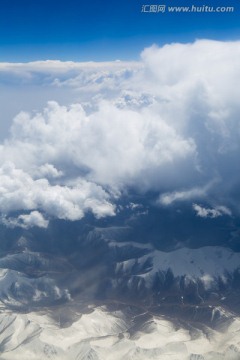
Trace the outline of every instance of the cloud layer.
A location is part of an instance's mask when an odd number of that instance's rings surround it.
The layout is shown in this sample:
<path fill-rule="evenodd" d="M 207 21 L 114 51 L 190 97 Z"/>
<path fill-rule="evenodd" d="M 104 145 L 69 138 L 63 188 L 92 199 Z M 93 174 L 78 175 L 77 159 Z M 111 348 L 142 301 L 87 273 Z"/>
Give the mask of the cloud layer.
<path fill-rule="evenodd" d="M 54 62 L 23 64 L 0 64 L 1 77 L 19 79 L 34 83 L 52 90 L 52 100 L 56 100 L 53 90 L 61 87 L 66 94 L 73 90 L 79 100 L 74 104 L 69 104 L 69 99 L 61 105 L 56 101 L 50 101 L 41 112 L 20 112 L 14 119 L 9 136 L 0 146 L 0 209 L 6 221 L 28 227 L 34 225 L 46 227 L 49 217 L 73 220 L 81 219 L 86 211 L 92 211 L 96 217 L 111 216 L 115 214 L 115 199 L 129 188 L 142 192 L 153 191 L 157 193 L 156 201 L 160 206 L 168 206 L 177 201 L 191 201 L 198 216 L 214 217 L 213 210 L 224 214 L 224 206 L 235 212 L 239 211 L 239 170 L 240 138 L 239 105 L 240 90 L 237 83 L 240 73 L 239 57 L 240 53 L 240 42 L 220 42 L 203 40 L 190 44 L 171 44 L 160 48 L 153 46 L 143 51 L 141 62 L 135 63 L 81 64 Z M 195 204 L 201 198 L 210 205 L 208 209 Z M 14 221 L 11 213 L 15 211 L 22 212 Z"/>

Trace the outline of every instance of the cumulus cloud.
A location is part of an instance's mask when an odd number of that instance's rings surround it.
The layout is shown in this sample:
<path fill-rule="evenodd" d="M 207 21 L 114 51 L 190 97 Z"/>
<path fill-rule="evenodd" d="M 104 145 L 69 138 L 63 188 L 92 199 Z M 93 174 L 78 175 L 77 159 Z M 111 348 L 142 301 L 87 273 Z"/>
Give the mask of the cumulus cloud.
<path fill-rule="evenodd" d="M 36 211 L 33 211 L 28 214 L 24 214 L 17 216 L 19 217 L 13 218 L 4 216 L 3 215 L 1 220 L 3 224 L 7 226 L 8 227 L 20 227 L 26 229 L 28 229 L 35 226 L 43 228 L 47 228 L 49 223 L 40 212 Z"/>
<path fill-rule="evenodd" d="M 11 131 L 11 137 L 0 149 L 1 158 L 15 162 L 24 170 L 36 173 L 46 171 L 54 175 L 63 173 L 66 167 L 74 169 L 91 181 L 105 185 L 129 185 L 138 182 L 142 172 L 154 171 L 159 173 L 165 164 L 180 162 L 192 156 L 195 150 L 195 145 L 191 138 L 184 138 L 149 108 L 141 112 L 125 109 L 120 109 L 107 102 L 100 102 L 98 111 L 88 116 L 80 104 L 76 104 L 69 107 L 59 105 L 55 102 L 50 102 L 43 112 L 32 117 L 26 113 L 20 113 L 15 119 Z M 151 182 L 150 174 L 147 180 Z M 56 174 L 57 167 L 60 168 Z"/>
<path fill-rule="evenodd" d="M 129 188 L 143 192 L 152 191 L 158 193 L 158 204 L 168 206 L 176 202 L 203 199 L 210 204 L 220 203 L 226 209 L 230 208 L 239 211 L 239 157 L 240 149 L 239 102 L 240 90 L 237 83 L 240 73 L 239 57 L 240 53 L 240 42 L 222 42 L 203 40 L 188 44 L 172 44 L 161 47 L 153 46 L 144 50 L 138 63 L 84 63 L 39 62 L 26 64 L 0 64 L 1 76 L 7 79 L 11 76 L 31 83 L 44 85 L 44 89 L 52 88 L 53 100 L 55 89 L 62 88 L 68 100 L 63 104 L 50 100 L 43 110 L 36 112 L 21 111 L 15 118 L 11 127 L 10 134 L 0 146 L 0 165 L 1 169 L 0 188 L 0 211 L 5 214 L 16 211 L 40 212 L 47 218 L 52 216 L 72 220 L 80 219 L 86 211 L 92 211 L 97 217 L 115 215 L 114 199 Z M 223 214 L 223 209 L 209 206 L 206 210 L 208 216 Z M 69 105 L 69 89 L 74 89 L 76 102 Z M 199 215 L 205 211 L 198 208 Z"/>
<path fill-rule="evenodd" d="M 43 165 L 37 168 L 35 173 L 35 177 L 39 178 L 43 177 L 50 178 L 58 178 L 63 176 L 64 175 L 63 172 L 58 170 L 51 164 L 46 163 L 46 164 Z"/>
<path fill-rule="evenodd" d="M 39 225 L 48 224 L 39 217 L 39 213 L 31 210 L 38 210 L 42 211 L 48 215 L 62 219 L 71 220 L 79 220 L 84 216 L 84 212 L 91 210 L 97 218 L 114 215 L 114 206 L 108 200 L 108 194 L 100 187 L 95 184 L 86 181 L 82 179 L 77 179 L 74 185 L 51 185 L 46 178 L 43 178 L 35 180 L 28 174 L 21 169 L 16 169 L 13 163 L 5 163 L 0 170 L 0 211 L 4 214 L 23 210 L 26 211 L 31 211 L 29 215 L 19 215 L 16 224 L 21 223 L 27 225 L 32 224 Z M 13 226 L 13 221 L 10 222 Z"/>

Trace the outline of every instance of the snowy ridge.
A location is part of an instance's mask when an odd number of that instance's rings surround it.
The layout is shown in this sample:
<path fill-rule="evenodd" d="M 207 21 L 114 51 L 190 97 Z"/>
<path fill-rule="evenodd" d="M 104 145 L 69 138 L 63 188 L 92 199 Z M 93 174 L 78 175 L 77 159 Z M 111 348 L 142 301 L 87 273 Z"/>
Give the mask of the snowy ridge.
<path fill-rule="evenodd" d="M 153 262 L 153 272 L 160 268 L 165 270 L 170 268 L 175 275 L 181 276 L 187 274 L 193 276 L 200 277 L 206 274 L 212 276 L 221 276 L 225 271 L 232 272 L 240 267 L 240 253 L 235 253 L 227 248 L 219 247 L 211 247 L 202 247 L 198 249 L 190 249 L 184 248 L 167 253 L 159 251 L 154 251 Z"/>
<path fill-rule="evenodd" d="M 97 307 L 91 312 L 83 315 L 75 322 L 71 326 L 63 328 L 49 316 L 41 313 L 17 314 L 0 314 L 0 325 L 1 359 L 12 360 L 20 359 L 29 360 L 51 359 L 66 360 L 85 360 L 89 359 L 102 360 L 145 360 L 149 359 L 174 360 L 238 360 L 240 356 L 240 341 L 239 337 L 240 327 L 240 319 L 236 319 L 224 333 L 208 329 L 203 330 L 195 329 L 195 336 L 187 329 L 176 327 L 169 321 L 161 317 L 152 317 L 133 332 L 131 330 L 143 314 L 134 315 L 128 312 L 128 321 L 123 310 L 109 312 L 105 307 Z"/>
<path fill-rule="evenodd" d="M 28 306 L 28 304 L 49 304 L 62 298 L 64 299 L 70 300 L 70 295 L 67 289 L 60 289 L 55 283 L 54 279 L 44 277 L 36 278 L 31 278 L 22 273 L 18 271 L 6 269 L 0 269 L 0 305 L 1 303 L 10 307 Z"/>
<path fill-rule="evenodd" d="M 139 258 L 116 263 L 116 272 L 131 273 L 134 266 L 138 266 L 141 270 L 147 262 L 148 268 L 141 274 L 137 274 L 137 276 L 143 277 L 147 283 L 158 271 L 166 272 L 170 269 L 175 277 L 186 276 L 194 278 L 200 278 L 205 283 L 206 287 L 209 286 L 214 279 L 221 277 L 223 282 L 227 282 L 226 275 L 240 269 L 240 253 L 236 253 L 227 248 L 221 247 L 212 247 L 208 246 L 197 249 L 182 248 L 170 252 L 166 252 L 155 250 L 151 251 L 149 246 L 147 246 L 149 253 Z M 142 248 L 142 244 L 132 244 L 132 246 L 136 246 Z M 119 246 L 124 247 L 123 242 Z M 113 246 L 118 246 L 115 242 Z M 126 247 L 130 244 L 126 243 Z"/>

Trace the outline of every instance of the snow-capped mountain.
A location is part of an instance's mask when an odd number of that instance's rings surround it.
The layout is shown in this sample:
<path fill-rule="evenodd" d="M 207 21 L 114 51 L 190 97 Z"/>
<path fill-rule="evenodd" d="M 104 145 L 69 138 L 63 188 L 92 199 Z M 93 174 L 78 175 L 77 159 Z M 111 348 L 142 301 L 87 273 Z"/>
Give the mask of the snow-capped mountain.
<path fill-rule="evenodd" d="M 115 304 L 111 310 L 105 306 L 90 308 L 75 308 L 75 320 L 71 325 L 61 324 L 62 310 L 66 313 L 70 310 L 66 307 L 54 309 L 48 313 L 44 312 L 21 314 L 15 313 L 0 315 L 1 332 L 0 336 L 1 346 L 1 359 L 8 359 L 15 360 L 20 358 L 26 360 L 34 359 L 38 360 L 42 359 L 65 360 L 69 359 L 94 360 L 118 360 L 127 359 L 144 360 L 148 359 L 175 360 L 238 360 L 240 356 L 240 342 L 239 338 L 240 324 L 240 319 L 236 318 L 226 330 L 220 332 L 207 327 L 198 328 L 191 325 L 187 328 L 173 322 L 166 318 L 155 315 L 133 306 Z"/>
<path fill-rule="evenodd" d="M 201 243 L 193 239 L 184 241 L 183 237 L 164 242 L 159 231 L 150 232 L 154 216 L 135 209 L 131 214 L 127 210 L 125 219 L 120 217 L 115 221 L 97 221 L 90 218 L 71 225 L 71 232 L 68 222 L 60 221 L 56 223 L 52 222 L 47 230 L 34 229 L 26 231 L 22 229 L 1 228 L 2 237 L 0 263 L 0 319 L 1 359 L 31 359 L 108 360 L 132 359 L 137 360 L 157 359 L 166 360 L 240 360 L 240 315 L 239 306 L 240 284 L 240 252 L 236 251 L 236 241 L 225 245 L 220 237 L 207 245 L 204 238 Z M 140 231 L 142 221 L 144 229 L 149 228 L 149 234 Z M 159 233 L 159 242 L 155 239 Z"/>

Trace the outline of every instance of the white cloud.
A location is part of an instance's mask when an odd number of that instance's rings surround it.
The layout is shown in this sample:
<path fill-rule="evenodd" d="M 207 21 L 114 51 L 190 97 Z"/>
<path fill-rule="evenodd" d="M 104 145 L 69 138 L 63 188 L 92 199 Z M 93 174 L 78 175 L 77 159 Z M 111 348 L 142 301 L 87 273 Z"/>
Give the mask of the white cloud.
<path fill-rule="evenodd" d="M 0 63 L 0 78 L 1 82 L 9 86 L 10 85 L 24 86 L 25 88 L 37 85 L 40 86 L 44 86 L 45 92 L 48 88 L 52 88 L 52 94 L 57 96 L 62 93 L 58 91 L 62 88 L 68 89 L 77 89 L 82 95 L 91 93 L 98 93 L 103 92 L 107 89 L 113 91 L 119 91 L 118 86 L 123 84 L 127 79 L 131 77 L 143 67 L 142 63 L 134 61 L 90 62 L 76 62 L 68 61 L 64 62 L 56 60 L 49 60 L 45 61 L 38 61 L 26 63 Z"/>
<path fill-rule="evenodd" d="M 0 190 L 0 209 L 5 215 L 13 211 L 42 211 L 47 218 L 52 216 L 73 220 L 80 219 L 89 209 L 98 217 L 114 214 L 114 193 L 120 193 L 128 187 L 134 187 L 143 192 L 151 190 L 160 192 L 159 204 L 170 205 L 175 202 L 203 198 L 210 203 L 220 203 L 227 207 L 238 209 L 240 197 L 238 189 L 239 180 L 240 127 L 239 123 L 240 91 L 238 84 L 240 65 L 237 60 L 240 54 L 240 42 L 222 42 L 203 40 L 188 44 L 170 44 L 160 48 L 153 46 L 143 51 L 141 62 L 81 63 L 52 61 L 23 64 L 0 64 L 0 75 L 9 86 L 11 78 L 13 84 L 25 84 L 22 90 L 31 85 L 38 89 L 35 99 L 40 99 L 39 93 L 49 91 L 48 97 L 59 101 L 50 101 L 43 111 L 21 111 L 15 118 L 9 135 L 0 146 L 0 165 L 1 169 Z M 14 164 L 10 171 L 5 164 L 9 161 Z M 58 97 L 60 88 L 62 96 Z"/>
<path fill-rule="evenodd" d="M 39 178 L 43 177 L 50 178 L 58 178 L 63 176 L 64 174 L 63 172 L 58 170 L 51 164 L 46 163 L 46 164 L 43 165 L 36 169 L 35 177 Z"/>
<path fill-rule="evenodd" d="M 198 204 L 193 204 L 193 209 L 196 211 L 197 215 L 197 216 L 205 218 L 209 217 L 210 218 L 216 218 L 220 216 L 226 215 L 231 216 L 231 212 L 227 207 L 223 206 L 217 206 L 214 208 L 206 208 Z"/>
<path fill-rule="evenodd" d="M 37 218 L 37 213 L 31 210 L 37 210 L 42 211 L 50 216 L 68 220 L 79 220 L 84 216 L 84 212 L 91 210 L 96 217 L 100 218 L 104 216 L 110 216 L 114 215 L 114 206 L 108 201 L 109 195 L 99 186 L 81 179 L 76 180 L 74 186 L 52 185 L 44 178 L 35 180 L 27 173 L 20 169 L 16 169 L 12 163 L 5 163 L 0 170 L 0 210 L 4 215 L 14 211 L 32 211 L 29 215 L 22 215 L 18 216 L 17 225 L 19 221 L 26 225 L 31 222 L 36 224 L 38 223 L 44 224 L 43 219 Z"/>
<path fill-rule="evenodd" d="M 214 283 L 216 280 L 211 275 L 207 274 L 204 275 L 200 277 L 200 278 L 203 283 L 206 290 L 208 290 L 212 288 Z"/>
<path fill-rule="evenodd" d="M 14 218 L 3 216 L 2 217 L 1 222 L 8 227 L 21 227 L 27 229 L 35 226 L 43 228 L 47 228 L 49 223 L 49 221 L 45 219 L 41 213 L 37 211 L 33 211 L 28 214 L 24 214 L 17 216 L 19 217 Z"/>
<path fill-rule="evenodd" d="M 193 188 L 188 190 L 182 191 L 178 191 L 170 193 L 166 193 L 162 194 L 159 198 L 158 203 L 164 205 L 170 205 L 175 202 L 178 201 L 185 201 L 190 200 L 194 198 L 199 198 L 206 197 L 208 188 L 210 187 L 210 184 L 206 185 L 208 186 Z"/>
<path fill-rule="evenodd" d="M 44 219 L 43 215 L 37 211 L 33 211 L 29 213 L 31 214 L 21 215 L 18 218 L 19 221 L 23 223 L 23 226 L 27 228 L 31 227 L 36 226 L 40 227 L 45 228 L 48 226 L 48 221 Z"/>
<path fill-rule="evenodd" d="M 160 171 L 165 164 L 183 160 L 194 154 L 195 146 L 191 138 L 184 138 L 155 113 L 150 108 L 143 111 L 136 111 L 125 109 L 119 109 L 106 101 L 99 104 L 99 109 L 88 117 L 80 104 L 76 104 L 69 107 L 60 106 L 55 102 L 50 102 L 43 112 L 32 117 L 26 113 L 20 113 L 15 119 L 11 131 L 12 136 L 0 150 L 1 158 L 10 160 L 16 163 L 27 172 L 40 172 L 48 166 L 47 170 L 53 172 L 59 165 L 64 173 L 66 167 L 76 168 L 80 172 L 86 171 L 86 177 L 92 181 L 106 185 L 128 185 L 139 181 L 139 175 L 144 171 Z M 150 175 L 147 181 L 151 182 Z M 33 171 L 34 167 L 38 169 Z"/>

